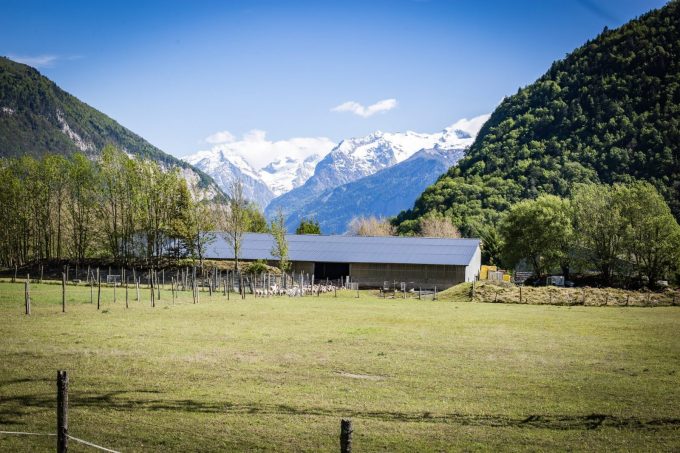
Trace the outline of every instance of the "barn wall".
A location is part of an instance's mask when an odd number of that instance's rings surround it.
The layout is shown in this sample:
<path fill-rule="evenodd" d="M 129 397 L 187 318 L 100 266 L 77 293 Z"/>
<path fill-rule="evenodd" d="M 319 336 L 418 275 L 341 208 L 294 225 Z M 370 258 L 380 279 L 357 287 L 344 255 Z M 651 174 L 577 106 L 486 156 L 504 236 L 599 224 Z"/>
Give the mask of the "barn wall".
<path fill-rule="evenodd" d="M 438 290 L 466 281 L 466 266 L 434 265 L 387 264 L 351 263 L 350 268 L 351 281 L 370 287 L 379 287 L 386 281 L 407 282 L 408 287 L 421 287 L 425 289 L 431 289 L 436 285 Z"/>
<path fill-rule="evenodd" d="M 291 262 L 291 266 L 290 271 L 294 271 L 297 275 L 302 272 L 311 276 L 314 272 L 314 262 L 294 261 L 296 262 Z"/>
<path fill-rule="evenodd" d="M 465 281 L 469 282 L 477 280 L 479 276 L 481 269 L 481 250 L 478 246 L 474 255 L 466 269 Z"/>

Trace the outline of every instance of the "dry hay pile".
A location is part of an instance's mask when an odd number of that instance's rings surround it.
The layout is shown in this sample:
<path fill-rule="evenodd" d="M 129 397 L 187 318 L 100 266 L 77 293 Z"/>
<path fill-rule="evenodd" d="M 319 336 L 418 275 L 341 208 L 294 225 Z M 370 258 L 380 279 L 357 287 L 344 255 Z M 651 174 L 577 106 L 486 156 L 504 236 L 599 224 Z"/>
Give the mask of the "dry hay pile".
<path fill-rule="evenodd" d="M 477 282 L 474 287 L 474 297 L 472 297 L 472 284 L 458 285 L 443 293 L 442 297 L 451 299 L 464 296 L 468 299 L 476 302 L 495 303 L 566 305 L 603 306 L 663 306 L 680 305 L 680 292 L 669 289 L 662 292 L 640 291 L 632 291 L 614 288 L 593 288 L 589 287 L 577 288 L 565 288 L 552 286 L 546 287 L 522 287 L 507 283 Z"/>

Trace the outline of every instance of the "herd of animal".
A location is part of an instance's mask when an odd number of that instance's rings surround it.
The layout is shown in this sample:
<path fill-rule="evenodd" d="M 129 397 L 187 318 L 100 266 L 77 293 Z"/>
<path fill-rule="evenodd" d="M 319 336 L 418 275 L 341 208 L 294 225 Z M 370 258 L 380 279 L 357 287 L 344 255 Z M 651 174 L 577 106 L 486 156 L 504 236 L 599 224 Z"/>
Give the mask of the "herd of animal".
<path fill-rule="evenodd" d="M 298 284 L 291 287 L 285 288 L 276 284 L 263 288 L 255 288 L 254 293 L 256 297 L 282 296 L 286 295 L 290 297 L 296 297 L 306 295 L 317 295 L 324 293 L 334 292 L 336 290 L 336 286 L 332 284 L 323 284 L 305 285 L 301 287 Z"/>

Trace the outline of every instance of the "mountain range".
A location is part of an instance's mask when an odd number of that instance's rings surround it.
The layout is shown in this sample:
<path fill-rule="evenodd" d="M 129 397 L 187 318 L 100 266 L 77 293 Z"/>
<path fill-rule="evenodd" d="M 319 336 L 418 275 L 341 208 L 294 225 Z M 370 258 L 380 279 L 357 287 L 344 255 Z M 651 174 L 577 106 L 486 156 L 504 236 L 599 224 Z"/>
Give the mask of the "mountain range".
<path fill-rule="evenodd" d="M 366 136 L 343 140 L 325 155 L 314 154 L 304 159 L 298 159 L 289 156 L 269 163 L 260 169 L 254 168 L 239 150 L 228 150 L 218 147 L 188 156 L 185 160 L 213 177 L 223 190 L 228 193 L 230 183 L 236 178 L 242 180 L 246 196 L 264 208 L 266 216 L 270 217 L 280 210 L 287 219 L 287 228 L 292 231 L 303 218 L 313 218 L 319 222 L 324 233 L 343 233 L 352 217 L 361 215 L 390 216 L 411 205 L 419 193 L 461 157 L 488 116 L 484 115 L 470 120 L 462 120 L 439 132 L 430 134 L 413 132 L 393 133 L 378 131 Z"/>
<path fill-rule="evenodd" d="M 218 148 L 207 151 L 201 151 L 184 158 L 185 161 L 193 165 L 212 177 L 225 193 L 229 193 L 231 181 L 240 180 L 243 184 L 245 197 L 254 202 L 263 210 L 274 198 L 303 184 L 312 174 L 321 156 L 315 154 L 303 159 L 287 157 L 270 162 L 261 169 L 255 169 L 241 154 Z"/>
<path fill-rule="evenodd" d="M 0 157 L 16 157 L 24 155 L 40 156 L 46 153 L 56 153 L 64 155 L 81 152 L 91 158 L 97 157 L 106 144 L 111 144 L 129 154 L 156 161 L 167 167 L 175 167 L 180 169 L 192 189 L 200 196 L 212 197 L 222 192 L 211 177 L 186 162 L 165 153 L 103 113 L 91 107 L 63 90 L 31 67 L 0 56 Z"/>

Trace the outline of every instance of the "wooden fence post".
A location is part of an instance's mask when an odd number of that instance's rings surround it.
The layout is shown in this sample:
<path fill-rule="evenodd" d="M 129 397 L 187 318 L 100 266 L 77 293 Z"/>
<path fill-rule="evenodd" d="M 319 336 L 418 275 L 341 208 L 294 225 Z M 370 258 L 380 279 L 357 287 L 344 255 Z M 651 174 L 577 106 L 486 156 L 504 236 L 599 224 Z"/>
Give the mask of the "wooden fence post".
<path fill-rule="evenodd" d="M 191 284 L 192 292 L 193 303 L 196 304 L 196 268 L 197 267 L 193 266 L 192 271 L 192 280 Z"/>
<path fill-rule="evenodd" d="M 14 275 L 12 279 L 12 283 L 15 283 L 17 278 L 18 266 L 16 263 L 15 266 Z"/>
<path fill-rule="evenodd" d="M 192 280 L 192 294 L 193 302 L 195 305 L 197 301 L 196 298 L 196 284 L 195 280 L 196 279 Z"/>
<path fill-rule="evenodd" d="M 155 303 L 154 280 L 154 272 L 152 269 L 149 273 L 150 296 L 151 298 L 151 308 L 155 307 Z"/>
<path fill-rule="evenodd" d="M 57 374 L 57 453 L 66 453 L 68 449 L 68 391 L 69 383 L 68 376 L 66 371 L 58 371 Z"/>
<path fill-rule="evenodd" d="M 437 288 L 435 284 L 434 289 L 434 291 L 433 300 L 437 300 Z"/>
<path fill-rule="evenodd" d="M 519 302 L 521 305 L 522 301 L 522 286 L 520 286 L 519 289 Z"/>
<path fill-rule="evenodd" d="M 65 300 L 66 292 L 66 274 L 62 272 L 62 312 L 66 312 L 66 298 Z"/>
<path fill-rule="evenodd" d="M 353 428 L 351 419 L 341 419 L 340 446 L 340 453 L 352 453 L 352 440 Z"/>
<path fill-rule="evenodd" d="M 171 279 L 172 301 L 173 306 L 175 302 L 175 296 L 176 298 L 175 291 L 175 279 L 173 276 Z"/>
<path fill-rule="evenodd" d="M 98 293 L 98 297 L 97 310 L 100 310 L 101 300 L 101 275 L 98 267 L 97 271 L 97 275 Z"/>
<path fill-rule="evenodd" d="M 126 277 L 125 286 L 125 303 L 126 309 L 129 308 L 129 283 Z"/>
<path fill-rule="evenodd" d="M 29 284 L 30 278 L 28 274 L 27 275 L 25 285 L 25 312 L 26 316 L 31 314 L 30 303 L 30 288 Z"/>
<path fill-rule="evenodd" d="M 41 263 L 40 268 L 40 279 L 39 283 L 42 284 L 43 282 L 43 266 Z"/>

